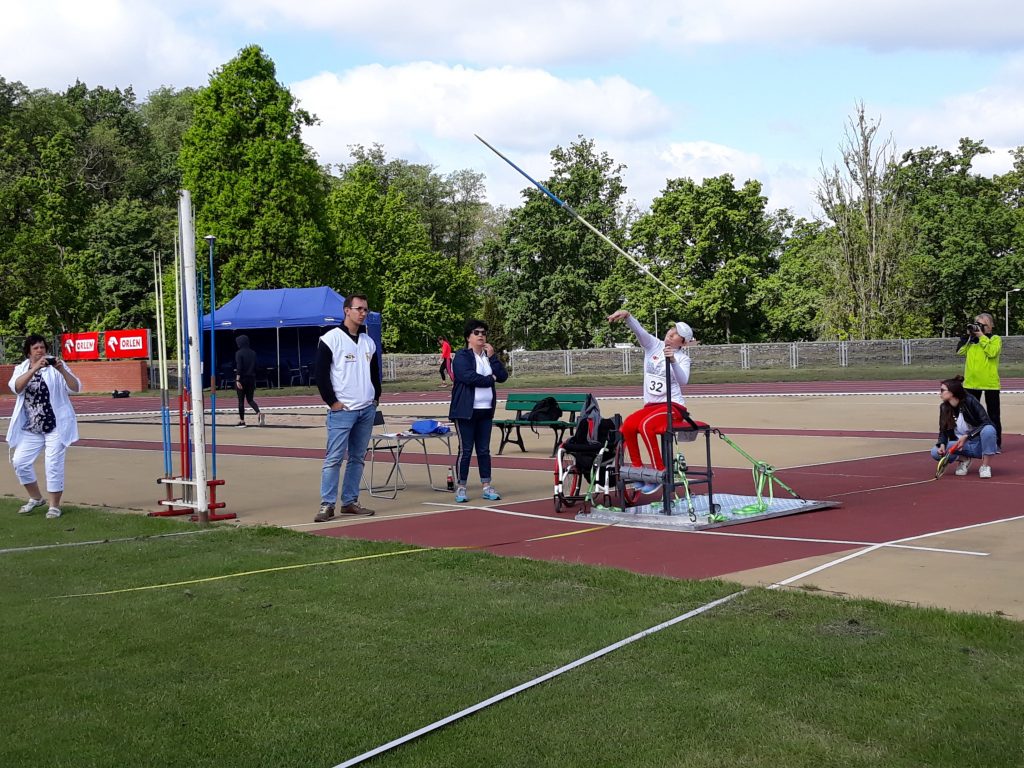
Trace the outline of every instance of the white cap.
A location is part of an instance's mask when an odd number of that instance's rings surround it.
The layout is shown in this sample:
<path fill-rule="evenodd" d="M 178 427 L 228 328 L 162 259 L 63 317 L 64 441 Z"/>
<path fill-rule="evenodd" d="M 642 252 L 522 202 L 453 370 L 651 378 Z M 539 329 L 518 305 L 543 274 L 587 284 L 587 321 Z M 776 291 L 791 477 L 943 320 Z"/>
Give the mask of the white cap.
<path fill-rule="evenodd" d="M 692 342 L 694 338 L 694 335 L 691 327 L 684 322 L 675 322 L 675 331 L 687 342 Z"/>

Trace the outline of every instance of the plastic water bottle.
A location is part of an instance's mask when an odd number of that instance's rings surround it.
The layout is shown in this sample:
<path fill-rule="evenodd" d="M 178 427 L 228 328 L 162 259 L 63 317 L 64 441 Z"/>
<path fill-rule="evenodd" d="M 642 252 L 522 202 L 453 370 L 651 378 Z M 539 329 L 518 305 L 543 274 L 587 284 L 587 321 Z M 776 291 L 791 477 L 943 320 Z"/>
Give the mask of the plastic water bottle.
<path fill-rule="evenodd" d="M 449 491 L 454 491 L 455 488 L 454 483 L 453 471 L 452 467 L 449 467 L 447 473 L 447 480 L 446 484 Z"/>

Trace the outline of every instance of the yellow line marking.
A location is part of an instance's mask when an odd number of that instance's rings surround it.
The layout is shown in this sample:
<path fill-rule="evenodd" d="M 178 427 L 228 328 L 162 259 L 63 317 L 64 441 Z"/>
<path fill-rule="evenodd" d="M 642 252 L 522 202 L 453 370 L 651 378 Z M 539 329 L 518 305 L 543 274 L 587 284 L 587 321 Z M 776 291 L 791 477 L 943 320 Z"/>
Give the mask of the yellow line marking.
<path fill-rule="evenodd" d="M 101 596 L 198 584 L 233 578 L 326 565 L 340 564 L 364 560 L 376 559 L 386 557 L 430 551 L 437 551 L 432 548 L 418 548 L 420 549 L 399 550 L 390 552 L 325 561 L 298 564 L 241 572 L 190 580 L 89 593 L 74 594 L 59 596 L 52 599 L 58 599 L 78 597 Z"/>
<path fill-rule="evenodd" d="M 59 599 L 111 595 L 192 585 L 212 582 L 227 579 L 327 565 L 332 565 L 383 558 L 392 556 L 435 551 L 463 551 L 547 540 L 602 530 L 612 526 L 602 525 L 579 530 L 548 535 L 518 541 L 487 544 L 458 546 L 435 548 L 422 548 L 403 550 L 317 562 L 288 565 L 175 582 L 149 585 L 89 593 L 81 593 L 58 596 L 50 599 Z"/>

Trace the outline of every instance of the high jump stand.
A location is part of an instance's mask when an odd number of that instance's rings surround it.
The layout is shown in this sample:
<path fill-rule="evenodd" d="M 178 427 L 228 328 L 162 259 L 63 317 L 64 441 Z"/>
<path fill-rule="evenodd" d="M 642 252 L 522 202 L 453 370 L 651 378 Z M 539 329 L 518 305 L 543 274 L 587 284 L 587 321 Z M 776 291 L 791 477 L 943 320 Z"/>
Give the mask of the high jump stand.
<path fill-rule="evenodd" d="M 167 497 L 156 502 L 164 509 L 148 513 L 152 516 L 188 515 L 200 524 L 236 518 L 235 513 L 219 513 L 211 511 L 224 508 L 226 503 L 216 501 L 216 488 L 225 482 L 216 477 L 216 410 L 215 377 L 211 376 L 214 390 L 211 396 L 212 438 L 212 477 L 207 477 L 202 375 L 202 338 L 199 325 L 201 301 L 201 287 L 197 289 L 195 240 L 190 193 L 186 190 L 180 190 L 178 211 L 181 260 L 175 259 L 175 286 L 179 383 L 178 409 L 179 423 L 180 475 L 173 476 L 167 380 L 166 339 L 164 327 L 162 278 L 158 263 L 154 266 L 157 298 L 159 362 L 162 405 L 162 421 L 164 445 L 164 476 L 156 481 L 167 488 Z M 213 315 L 215 302 L 213 275 L 213 236 L 208 239 L 210 250 L 211 361 L 215 352 Z M 180 487 L 180 496 L 174 496 L 174 487 Z M 183 329 L 182 314 L 187 319 Z"/>

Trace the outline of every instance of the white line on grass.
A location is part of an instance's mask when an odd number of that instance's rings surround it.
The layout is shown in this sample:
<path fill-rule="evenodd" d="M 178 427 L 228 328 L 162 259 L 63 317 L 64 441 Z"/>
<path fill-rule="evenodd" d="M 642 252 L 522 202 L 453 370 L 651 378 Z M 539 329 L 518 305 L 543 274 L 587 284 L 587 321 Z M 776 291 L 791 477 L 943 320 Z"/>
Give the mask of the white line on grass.
<path fill-rule="evenodd" d="M 160 538 L 182 536 L 200 533 L 208 533 L 218 529 L 212 528 L 206 529 L 163 534 L 145 535 L 113 539 L 95 540 L 31 546 L 0 549 L 0 555 L 4 554 L 61 548 L 136 541 Z"/>
<path fill-rule="evenodd" d="M 828 562 L 768 586 L 769 589 L 776 589 L 790 584 L 835 566 L 870 553 L 884 547 L 910 541 L 948 534 L 1004 523 L 1024 520 L 1024 515 L 1017 516 L 979 523 L 917 535 L 882 543 L 872 545 L 858 551 Z"/>
<path fill-rule="evenodd" d="M 717 530 L 690 530 L 643 526 L 624 521 L 606 525 L 610 527 L 665 531 L 669 533 L 675 533 L 733 538 L 742 538 L 788 542 L 834 544 L 857 546 L 873 546 L 947 554 L 987 557 L 991 553 L 978 551 L 949 549 L 900 544 L 888 542 L 870 542 L 866 541 L 780 536 L 732 532 Z M 579 525 L 594 525 L 594 523 L 572 519 L 556 518 L 531 513 L 527 513 L 493 507 L 471 507 L 469 508 L 494 512 L 499 514 Z M 435 506 L 452 507 L 453 505 L 429 503 Z M 467 507 L 459 505 L 460 510 Z"/>
<path fill-rule="evenodd" d="M 445 726 L 451 723 L 553 678 L 643 638 L 688 619 L 709 611 L 747 592 L 746 588 L 711 602 L 621 640 L 527 682 L 521 684 L 433 723 L 336 765 L 334 768 L 348 768 Z"/>

